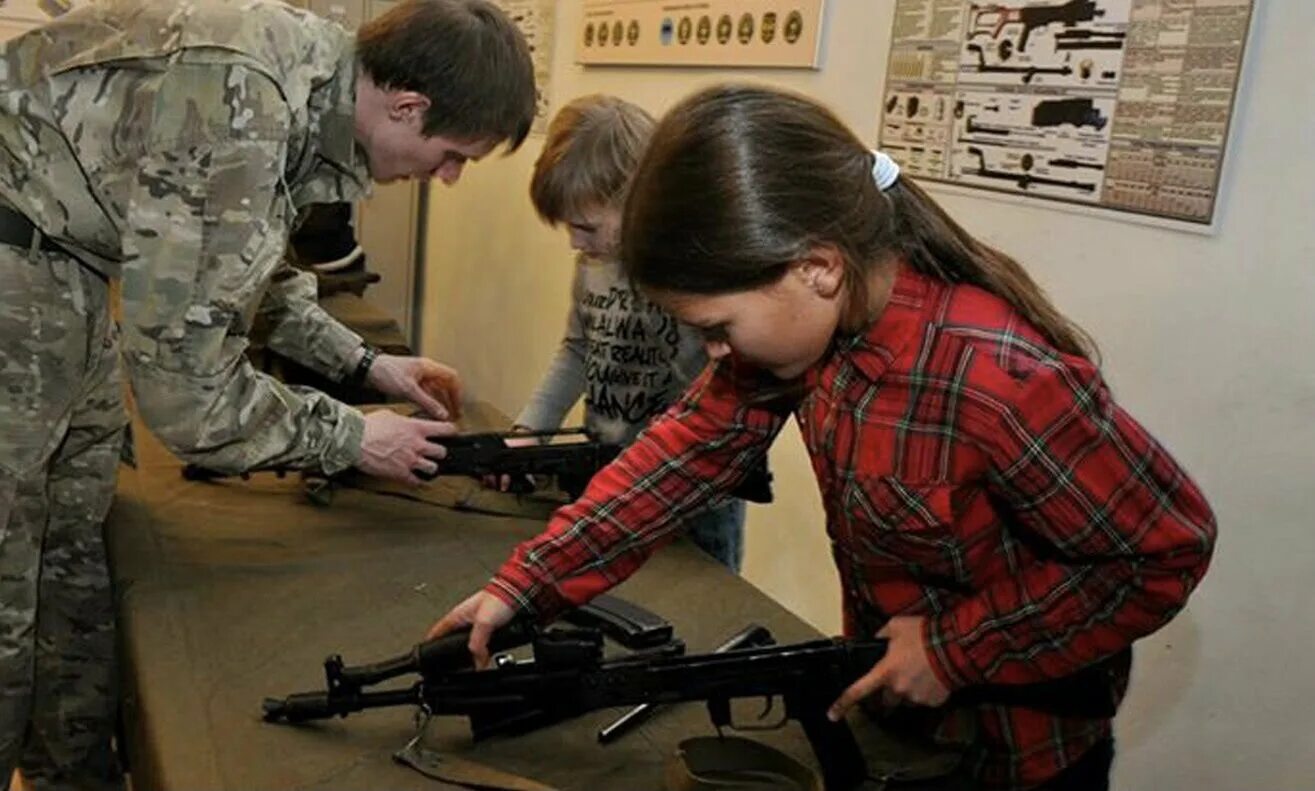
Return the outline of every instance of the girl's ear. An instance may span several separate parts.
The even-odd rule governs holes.
[[[793,275],[801,278],[806,287],[815,292],[818,296],[829,299],[834,297],[839,293],[844,282],[845,265],[843,256],[834,245],[817,245],[810,250],[807,255],[792,266]]]

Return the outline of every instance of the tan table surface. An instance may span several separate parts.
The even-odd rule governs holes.
[[[490,492],[475,492],[474,503],[521,516],[474,513],[358,490],[339,490],[330,509],[307,504],[294,477],[191,483],[180,478],[180,464],[139,431],[139,469],[123,468],[109,529],[112,566],[118,590],[128,751],[136,789],[431,789],[448,787],[391,761],[391,754],[413,735],[413,712],[395,707],[299,728],[262,723],[259,702],[265,697],[322,688],[324,656],[340,652],[349,665],[380,659],[407,651],[436,617],[481,585],[517,543],[539,532],[551,507]],[[671,707],[613,745],[598,745],[594,734],[620,712],[602,711],[523,736],[471,744],[465,719],[447,718],[430,729],[429,745],[566,789],[660,789],[663,765],[681,738],[714,732],[701,704]],[[812,639],[816,631],[749,584],[682,541],[664,550],[615,592],[669,618],[692,652],[708,651],[752,620],[770,628],[780,642]],[[800,758],[813,760],[800,728],[753,735]],[[475,489],[474,481],[441,478],[436,492],[455,501]],[[471,425],[489,426],[491,410],[477,410]]]

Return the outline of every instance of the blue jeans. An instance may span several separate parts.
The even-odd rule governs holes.
[[[734,572],[739,574],[743,557],[743,530],[746,513],[745,501],[733,497],[726,504],[701,513],[687,520],[687,534],[692,541],[705,552]]]

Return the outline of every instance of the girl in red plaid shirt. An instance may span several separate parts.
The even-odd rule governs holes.
[[[1113,756],[1110,722],[1006,705],[953,706],[951,692],[978,684],[1021,684],[1063,678],[1090,667],[1115,704],[1127,688],[1131,642],[1161,627],[1179,611],[1206,569],[1216,535],[1213,515],[1197,487],[1160,444],[1114,402],[1097,366],[1094,343],[1056,309],[1017,262],[969,235],[884,155],[870,151],[828,111],[805,98],[758,87],[712,87],[680,103],[660,124],[635,177],[623,219],[623,257],[632,278],[665,310],[701,330],[712,362],[681,399],[591,483],[581,500],[556,512],[544,534],[521,545],[486,587],[434,624],[431,637],[470,624],[472,653],[486,662],[488,634],[522,610],[544,619],[618,584],[677,533],[683,516],[737,485],[792,413],[800,426],[821,490],[842,590],[846,634],[887,637],[888,654],[833,704],[835,719],[866,697],[897,727],[941,743],[967,744],[965,770],[979,788],[1105,789]]]

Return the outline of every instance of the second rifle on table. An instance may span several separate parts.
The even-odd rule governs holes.
[[[432,438],[447,449],[447,456],[438,462],[437,473],[416,473],[425,481],[440,476],[464,476],[478,478],[489,476],[510,476],[513,493],[525,493],[532,490],[531,476],[552,476],[558,487],[572,499],[578,498],[594,475],[619,455],[624,446],[599,441],[581,427],[547,431],[525,432],[492,432],[465,434]],[[767,503],[772,501],[771,477],[764,465],[754,469],[733,494],[750,502]],[[215,480],[233,476],[188,463],[183,470],[184,479],[197,481]],[[272,472],[281,476],[297,470],[278,465],[253,469],[239,475],[245,479],[252,473]],[[537,439],[533,444],[509,446],[508,440]],[[333,483],[334,477],[325,477],[326,481]]]

